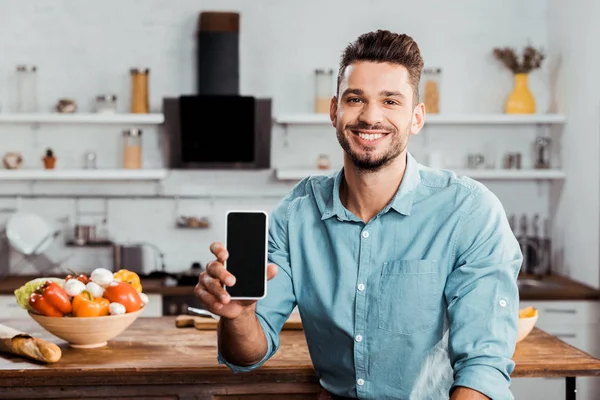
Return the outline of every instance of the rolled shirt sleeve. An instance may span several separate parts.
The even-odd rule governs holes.
[[[449,331],[449,356],[454,372],[454,382],[452,387],[462,386],[477,390],[493,400],[513,399],[510,389],[510,375],[514,368],[513,356],[516,344],[518,325],[519,293],[516,281],[523,259],[520,247],[508,223],[504,209],[495,195],[485,187],[467,198],[466,211],[460,221],[454,244],[456,263],[447,280],[445,294],[448,307]]]
[[[293,193],[283,199],[270,215],[269,222],[268,257],[269,262],[278,265],[278,274],[267,283],[267,296],[257,302],[256,314],[267,340],[267,351],[263,359],[253,365],[245,366],[235,365],[225,360],[219,350],[217,358],[219,363],[225,365],[234,372],[247,372],[257,369],[276,353],[279,347],[279,335],[284,324],[289,317],[296,304],[296,300],[293,288],[288,245],[288,223],[293,201]]]

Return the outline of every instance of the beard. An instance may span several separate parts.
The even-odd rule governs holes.
[[[338,141],[345,152],[358,170],[364,172],[375,172],[388,165],[402,153],[406,148],[410,131],[411,121],[402,132],[392,126],[385,126],[380,124],[372,125],[360,121],[355,124],[349,124],[344,127],[336,126],[336,134]],[[354,135],[356,130],[383,130],[388,132],[386,136],[391,136],[391,143],[385,152],[380,155],[375,154],[376,146],[370,146],[362,145],[358,151],[353,150],[350,141],[345,132],[349,135]]]

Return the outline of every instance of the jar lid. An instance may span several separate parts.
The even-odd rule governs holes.
[[[15,68],[20,72],[35,72],[37,69],[38,68],[34,65],[19,65]]]
[[[427,68],[423,69],[423,73],[430,74],[434,73],[438,73],[438,74],[442,72],[441,68],[437,67],[430,67],[432,68]]]
[[[320,69],[315,69],[315,73],[318,74],[333,74],[333,69],[329,68],[318,68]]]
[[[138,137],[142,135],[142,130],[137,128],[134,128],[130,129],[123,131],[123,135],[128,136],[134,137]]]
[[[117,100],[117,96],[113,94],[105,94],[103,95],[99,95],[95,98],[99,101],[106,101],[113,102]]]
[[[141,67],[133,67],[135,68],[131,68],[130,72],[133,74],[147,74],[151,71],[150,70],[149,68]]]

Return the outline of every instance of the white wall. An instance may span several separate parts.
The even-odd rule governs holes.
[[[565,182],[563,190],[553,197],[556,211],[555,237],[564,243],[564,267],[574,278],[596,287],[600,286],[599,263],[599,244],[600,164],[599,160],[600,142],[599,136],[600,118],[600,99],[597,88],[600,87],[600,58],[596,49],[596,38],[600,36],[600,27],[595,16],[600,15],[600,3],[592,1],[579,2],[579,8],[559,0],[552,0],[549,4],[549,41],[552,45],[553,61],[557,71],[558,80],[556,102],[558,107],[566,111],[569,119],[563,134],[563,167],[569,177]]]
[[[151,109],[160,112],[161,98],[195,92],[194,30],[200,10],[235,10],[241,12],[241,94],[273,98],[273,114],[312,111],[313,68],[337,66],[343,47],[363,32],[379,28],[409,33],[418,41],[427,66],[443,67],[441,112],[456,113],[500,112],[505,98],[512,88],[512,75],[491,56],[493,47],[509,45],[519,48],[529,43],[547,48],[548,16],[546,0],[489,2],[475,0],[414,2],[410,1],[364,1],[352,0],[287,2],[274,0],[246,1],[138,0],[110,0],[99,2],[33,0],[26,2],[0,0],[0,108],[3,113],[14,109],[14,65],[31,62],[39,67],[39,97],[43,110],[50,110],[59,97],[73,97],[86,112],[97,94],[110,92],[118,94],[120,111],[126,112],[129,99],[128,71],[133,65],[151,67]],[[175,172],[162,186],[163,193],[210,195],[218,191],[229,196],[181,201],[179,212],[213,216],[214,228],[206,231],[180,231],[173,229],[176,206],[172,200],[109,200],[109,233],[118,240],[142,240],[154,242],[166,252],[168,269],[180,271],[196,260],[209,261],[208,243],[223,236],[222,213],[229,207],[262,207],[270,210],[290,185],[273,182],[270,172]],[[84,151],[94,149],[98,154],[100,167],[120,167],[120,131],[128,127],[52,126],[0,125],[0,151],[23,151],[26,168],[40,168],[40,156],[47,146],[56,150],[60,168],[80,168]],[[533,128],[475,126],[453,128],[433,126],[414,139],[410,149],[423,161],[428,149],[443,149],[447,167],[464,166],[466,152],[492,152],[497,164],[506,150],[523,152],[525,168],[530,166],[531,143],[538,132]],[[284,146],[282,128],[273,128],[273,164],[277,167],[312,167],[319,153],[328,152],[337,168],[341,162],[341,152],[331,128],[292,129],[288,134],[288,147]],[[489,184],[503,202],[508,212],[549,215],[548,184],[506,182]],[[0,193],[96,193],[100,194],[151,193],[156,189],[152,184],[70,185],[45,183],[32,186],[25,184],[1,184]],[[73,214],[74,200],[23,199],[21,207],[41,213],[54,221]],[[110,262],[107,250],[80,250],[65,264],[69,267],[85,271]],[[546,112],[551,100],[548,67],[531,75],[530,86],[536,96],[539,112]],[[157,129],[144,129],[144,166],[162,167]],[[58,259],[72,251],[56,244],[49,254]],[[102,202],[86,201],[84,207],[98,209]],[[15,199],[0,200],[0,207],[14,205]],[[32,273],[32,267],[25,267],[11,273]],[[268,197],[250,198],[245,194],[264,195]]]

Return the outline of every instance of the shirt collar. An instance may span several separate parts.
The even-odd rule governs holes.
[[[390,208],[404,215],[410,215],[416,190],[420,182],[420,168],[418,163],[408,151],[406,157],[407,157],[406,169],[399,188],[390,202],[382,211],[381,214],[388,212]],[[322,220],[335,216],[341,220],[356,220],[353,216],[343,205],[340,198],[340,185],[344,175],[344,170],[342,167],[335,177],[331,196],[322,209]]]

